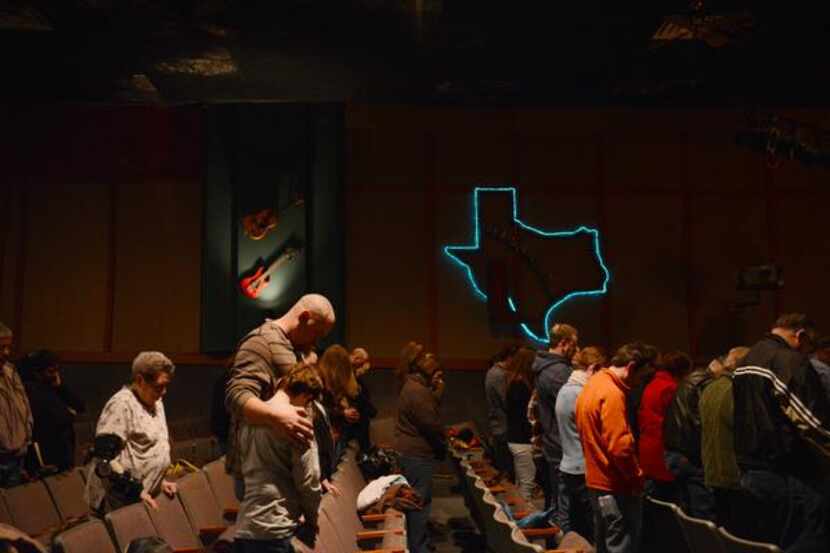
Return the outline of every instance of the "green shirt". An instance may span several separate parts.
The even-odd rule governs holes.
[[[712,382],[703,391],[699,402],[702,438],[702,458],[706,485],[715,488],[739,488],[740,474],[736,458],[734,442],[734,404],[731,374],[724,374]]]

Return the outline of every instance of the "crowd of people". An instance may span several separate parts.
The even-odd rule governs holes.
[[[492,458],[529,501],[542,494],[546,518],[566,532],[575,531],[593,540],[598,552],[637,552],[643,539],[643,495],[678,504],[688,515],[713,521],[741,537],[780,544],[788,553],[829,551],[830,453],[830,339],[818,337],[813,323],[800,313],[780,316],[768,334],[752,347],[736,347],[701,368],[683,351],[662,352],[640,341],[624,345],[609,356],[599,346],[580,347],[578,330],[569,324],[554,324],[544,350],[514,344],[496,355],[484,379]],[[370,450],[369,420],[377,414],[364,378],[371,365],[367,350],[333,345],[318,354],[314,348],[335,326],[334,308],[324,296],[309,293],[278,319],[268,320],[241,339],[218,386],[226,464],[240,502],[235,547],[239,553],[291,552],[293,537],[313,545],[317,531],[317,512],[323,494],[340,494],[331,478],[348,441],[356,439],[364,450]],[[110,459],[114,471],[134,478],[139,493],[131,497],[99,471],[100,461],[88,462],[86,500],[98,516],[136,500],[155,510],[157,494],[176,495],[176,482],[165,477],[170,463],[170,443],[163,398],[175,377],[175,365],[164,353],[147,350],[133,359],[130,381],[108,400],[97,421],[96,438],[115,436],[119,445]],[[19,484],[30,464],[66,469],[75,459],[73,419],[85,405],[65,387],[55,354],[41,349],[14,363],[10,360],[14,335],[0,324],[0,425],[0,487]],[[447,443],[440,409],[445,388],[441,363],[422,344],[411,342],[404,345],[396,372],[398,406],[393,447],[400,456],[400,471],[418,498],[418,508],[406,511],[407,546],[412,553],[433,551],[428,528],[435,463],[445,458]]]
[[[548,349],[539,351],[511,345],[495,357],[485,379],[492,456],[499,469],[513,477],[520,493],[530,499],[540,487],[547,517],[565,532],[573,530],[593,540],[598,553],[634,553],[642,544],[644,495],[677,504],[690,516],[712,521],[742,538],[777,544],[789,553],[830,551],[830,390],[829,339],[818,337],[813,323],[803,313],[781,315],[768,334],[752,347],[736,347],[707,365],[697,368],[687,354],[678,351],[660,352],[654,346],[637,341],[621,346],[609,359],[599,347],[579,347],[578,329],[563,323],[550,328]],[[648,528],[647,533],[666,529]]]

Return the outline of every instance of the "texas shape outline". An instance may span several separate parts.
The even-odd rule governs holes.
[[[580,226],[572,230],[558,231],[546,231],[527,224],[519,219],[518,214],[517,192],[515,187],[475,187],[473,195],[473,210],[474,230],[473,245],[446,245],[443,249],[444,253],[455,263],[465,270],[468,279],[476,296],[487,302],[487,296],[477,282],[471,266],[453,253],[456,252],[470,252],[480,249],[481,222],[479,218],[479,194],[497,192],[503,193],[508,192],[512,195],[512,213],[513,221],[523,229],[544,237],[569,237],[584,233],[592,236],[593,242],[594,254],[603,274],[603,282],[600,288],[585,290],[574,290],[551,304],[546,311],[542,327],[543,332],[537,335],[525,321],[521,322],[520,327],[529,338],[541,343],[548,343],[547,330],[550,326],[550,321],[553,314],[564,303],[578,297],[601,295],[607,293],[610,276],[610,272],[603,259],[600,248],[600,231],[592,227]],[[516,313],[516,307],[511,298],[508,297],[509,308]]]

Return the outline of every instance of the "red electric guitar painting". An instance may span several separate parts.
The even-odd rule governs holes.
[[[264,263],[261,259],[257,261],[255,272],[251,275],[240,279],[240,288],[242,293],[247,297],[255,300],[266,287],[270,284],[271,276],[280,266],[293,260],[302,252],[302,249],[288,248],[266,268]]]

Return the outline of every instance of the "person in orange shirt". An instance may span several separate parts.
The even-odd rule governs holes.
[[[643,473],[638,462],[635,438],[629,426],[626,410],[626,396],[642,377],[650,371],[657,353],[654,347],[635,341],[619,348],[611,360],[611,366],[590,378],[576,401],[576,423],[584,453],[586,482],[590,493],[594,522],[594,539],[597,553],[635,553],[639,551],[641,538]]]

